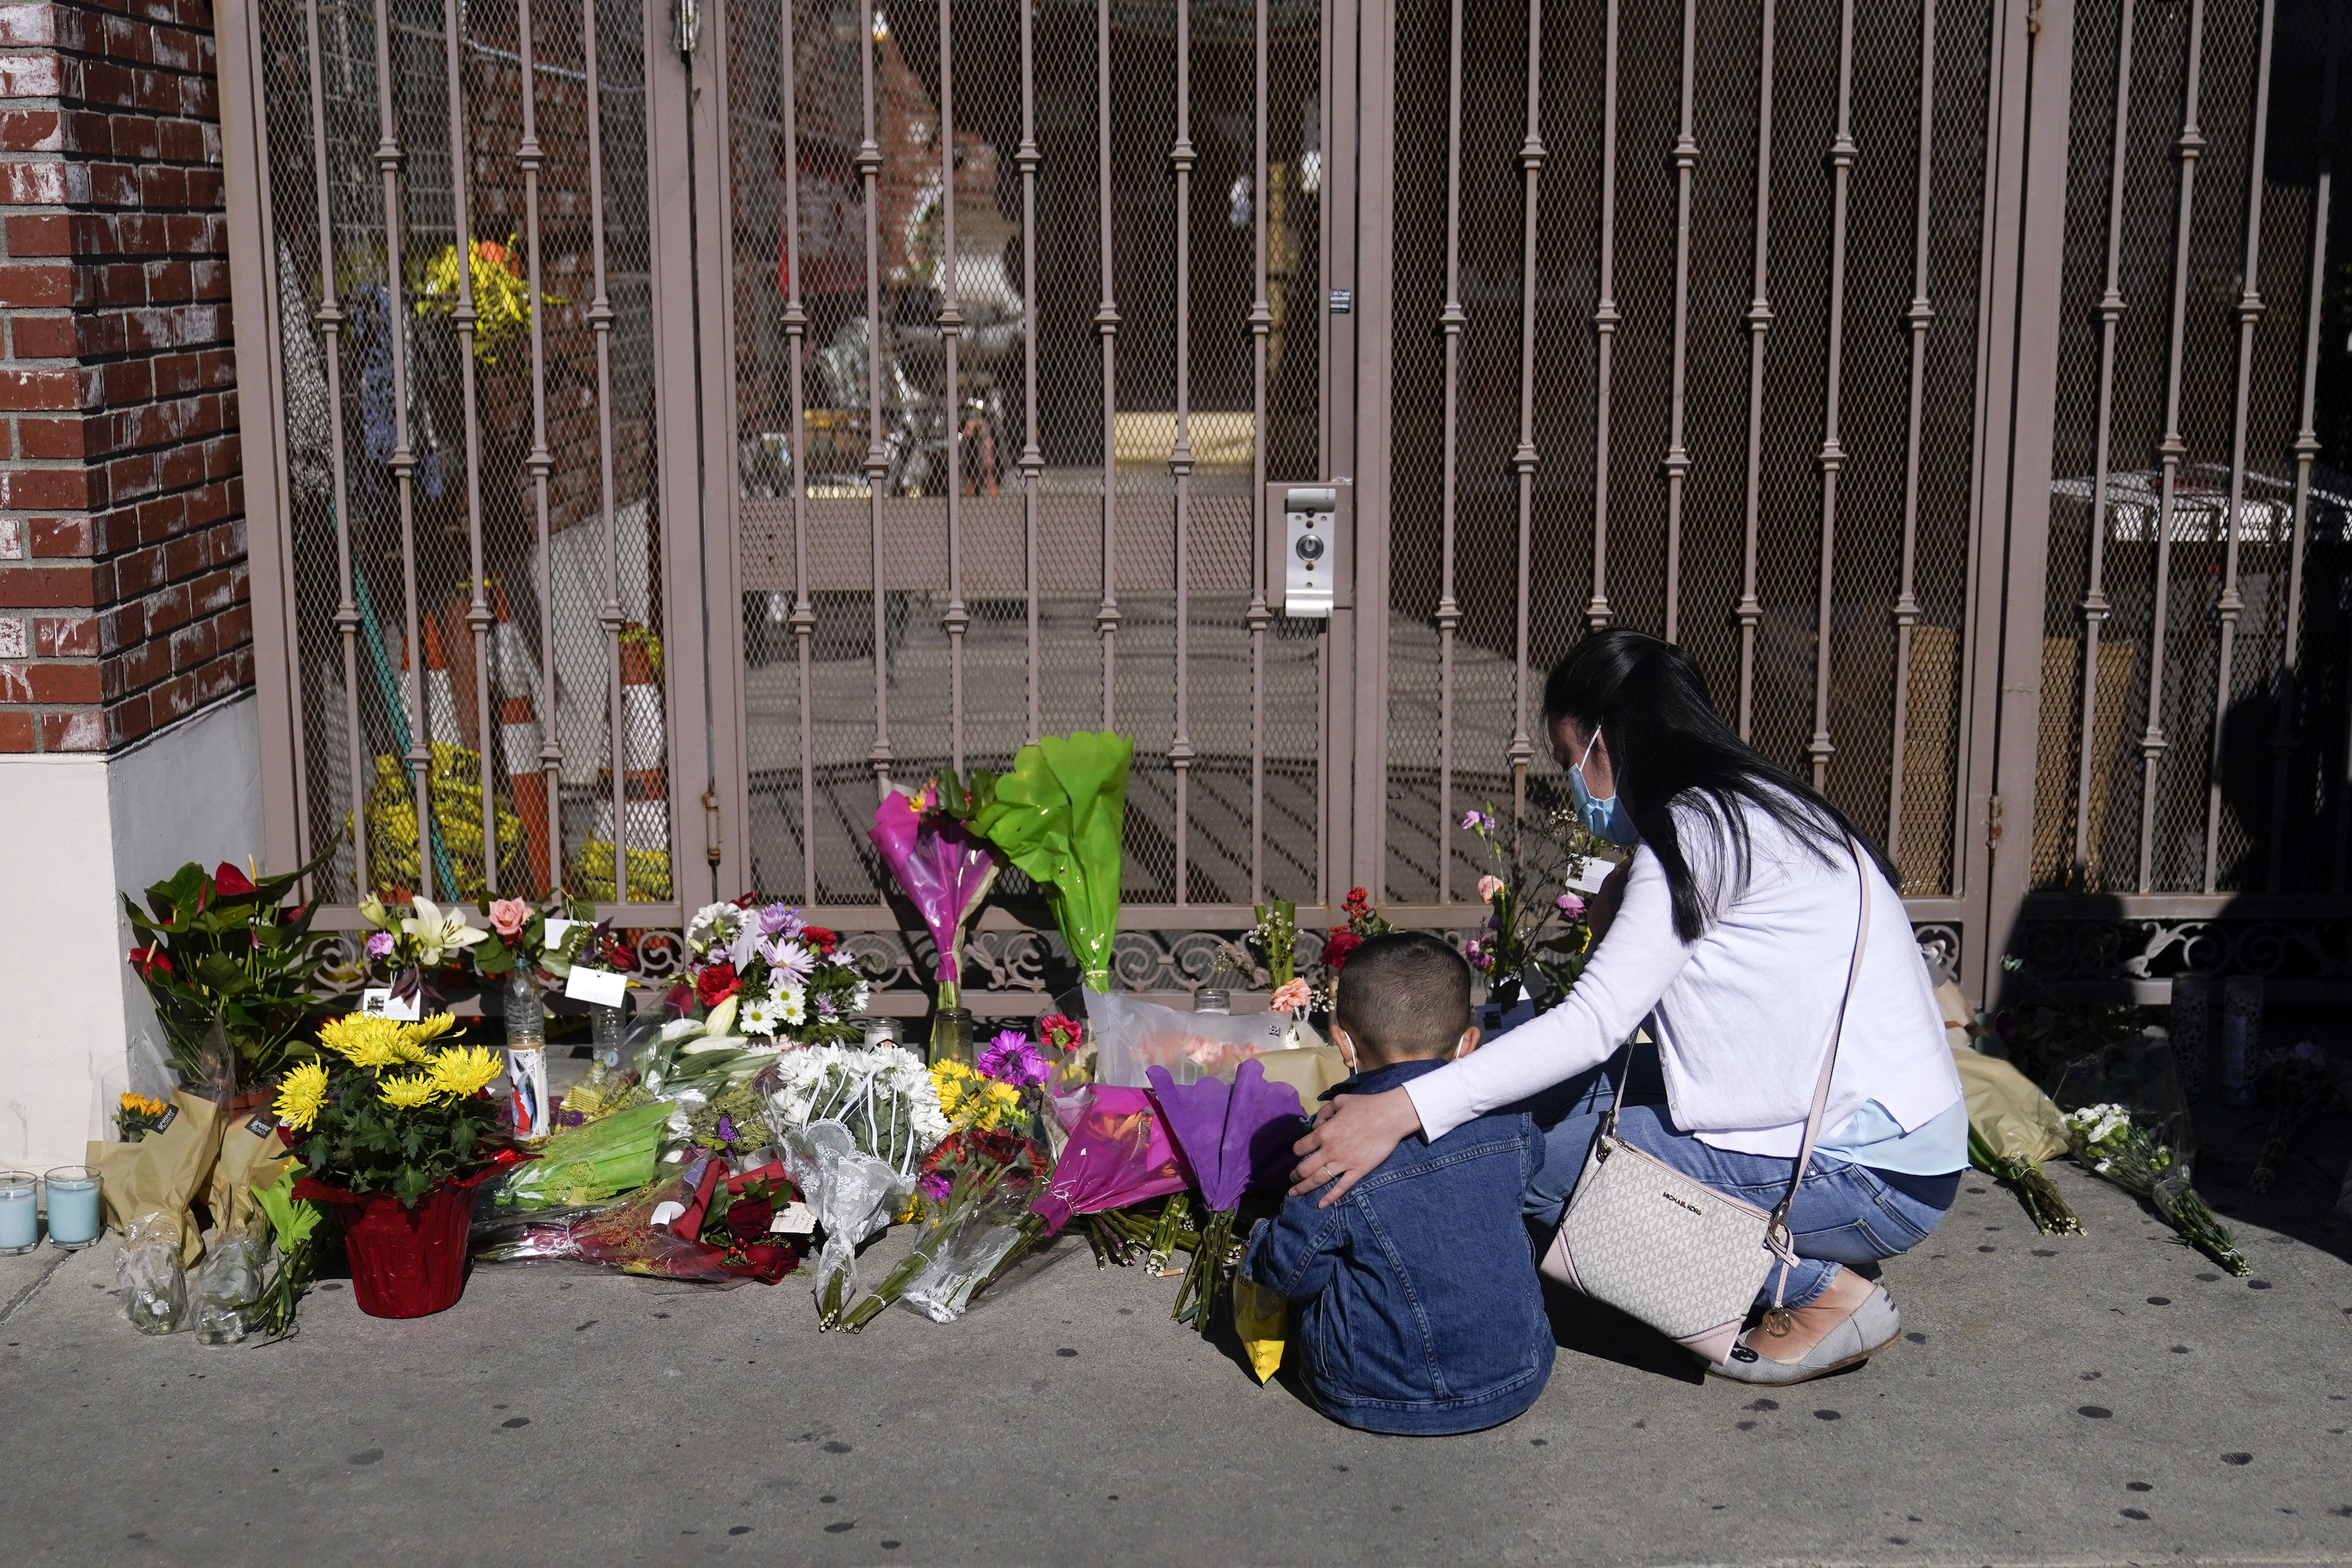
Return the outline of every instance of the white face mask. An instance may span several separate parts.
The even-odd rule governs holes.
[[[1340,1053],[1344,1064],[1351,1074],[1360,1070],[1356,1047],[1351,1037],[1345,1029],[1334,1025],[1332,1032],[1333,1039]],[[1465,1030],[1446,1059],[1450,1062],[1462,1060],[1470,1051],[1474,1043],[1470,1031]]]

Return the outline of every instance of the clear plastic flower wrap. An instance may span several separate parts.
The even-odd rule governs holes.
[[[624,1199],[599,1207],[542,1214],[475,1227],[471,1239],[477,1262],[571,1262],[647,1277],[731,1285],[752,1279],[772,1284],[798,1264],[799,1247],[788,1237],[768,1234],[776,1203],[763,1192],[749,1204],[724,1207],[720,1223],[707,1223],[723,1191],[751,1196],[748,1190],[760,1177],[730,1177],[722,1159],[706,1155],[688,1158],[673,1175],[658,1178]],[[732,1232],[722,1245],[712,1240],[723,1223]],[[734,1225],[740,1215],[757,1223]]]
[[[1024,1241],[1022,1218],[1027,1207],[1027,1192],[1000,1189],[982,1198],[953,1224],[952,1233],[942,1237],[929,1263],[906,1289],[899,1300],[938,1323],[952,1322],[965,1312],[982,1284],[992,1279]]]
[[[188,1304],[188,1280],[181,1257],[181,1227],[177,1215],[150,1215],[131,1221],[126,1231],[124,1246],[117,1260],[118,1285],[126,1319],[142,1333],[166,1335],[183,1325]]]
[[[2252,1270],[2230,1232],[2193,1187],[2191,1124],[2163,1032],[2151,1030],[2083,1054],[2062,1069],[2053,1099],[2064,1112],[2067,1141],[2074,1157],[2095,1173],[2150,1202],[2184,1240],[2239,1277]]]
[[[834,1328],[858,1291],[856,1247],[881,1229],[913,1193],[919,1162],[951,1131],[929,1070],[919,1058],[902,1047],[824,1045],[786,1053],[761,1081],[767,1091],[767,1116],[785,1166],[825,1237],[814,1287],[823,1328]]]
[[[856,1298],[860,1288],[855,1248],[887,1226],[893,1214],[914,1190],[913,1177],[859,1148],[846,1127],[838,1121],[824,1121],[784,1131],[780,1139],[785,1166],[824,1235],[814,1288],[819,1307],[821,1329],[836,1327],[845,1305]]]
[[[237,1234],[215,1242],[199,1265],[193,1284],[194,1325],[198,1342],[206,1344],[233,1344],[240,1342],[264,1321],[263,1302],[266,1248],[251,1236]]]

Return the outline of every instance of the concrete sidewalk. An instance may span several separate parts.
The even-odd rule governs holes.
[[[799,1563],[1923,1563],[2352,1562],[2352,1229],[2327,1217],[2345,1148],[2340,1120],[2307,1139],[2269,1200],[2239,1190],[2247,1161],[2210,1155],[2200,1184],[2230,1215],[2256,1272],[2237,1281],[2180,1246],[2135,1202],[2063,1163],[2053,1171],[2091,1234],[2040,1238],[2009,1193],[1978,1177],[1930,1243],[1888,1268],[1908,1341],[1857,1371],[1774,1394],[1693,1376],[1685,1358],[1611,1314],[1562,1300],[1559,1368],[1538,1405],[1502,1429],[1445,1440],[1373,1438],[1340,1428],[1167,1320],[1175,1281],[1097,1268],[1077,1247],[952,1327],[891,1311],[861,1336],[818,1335],[803,1280],[718,1292],[623,1278],[509,1268],[478,1270],[457,1309],[420,1321],[367,1320],[338,1282],[310,1297],[293,1342],[223,1349],[137,1336],[114,1310],[111,1240],[79,1256],[0,1259],[0,1428],[7,1433],[0,1552],[9,1563],[597,1563],[725,1559]]]

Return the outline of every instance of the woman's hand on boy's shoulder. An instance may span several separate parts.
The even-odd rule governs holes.
[[[1342,1199],[1362,1177],[1380,1166],[1405,1137],[1421,1128],[1419,1113],[1408,1093],[1402,1088],[1373,1095],[1338,1095],[1318,1112],[1314,1128],[1293,1146],[1298,1160],[1289,1194],[1299,1197],[1323,1189],[1317,1205],[1326,1209]]]

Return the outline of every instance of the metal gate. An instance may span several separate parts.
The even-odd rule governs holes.
[[[1461,930],[1480,922],[1463,810],[1543,796],[1540,675],[1588,626],[1634,625],[1683,641],[1740,730],[1885,837],[1926,951],[1981,993],[2013,951],[2057,981],[2155,985],[2185,963],[2324,980],[2345,973],[2347,505],[2324,342],[2352,304],[2326,285],[2339,22],[2278,0],[1852,0],[1815,6],[1384,0],[243,0],[221,7],[227,157],[240,336],[273,858],[340,846],[320,892],[341,904],[363,886],[588,889],[646,928],[744,888],[804,902],[918,1010],[921,967],[864,839],[877,787],[1006,761],[1036,734],[1109,725],[1137,736],[1119,983],[1181,992],[1261,898],[1295,898],[1310,926],[1362,885],[1400,921]],[[1061,969],[1017,889],[973,943],[972,1004],[1027,1010]],[[1333,517],[1327,616],[1286,596],[1286,503],[1324,490]]]

